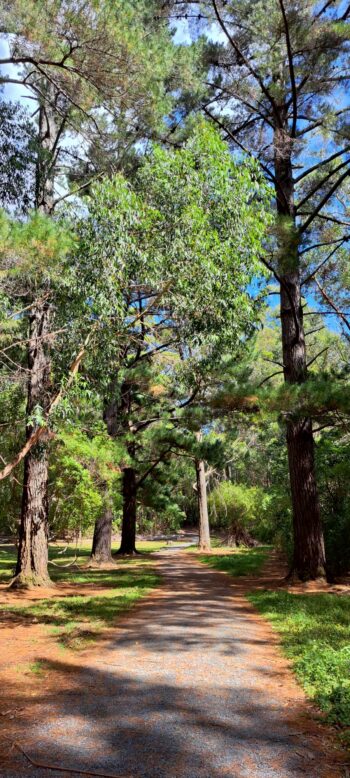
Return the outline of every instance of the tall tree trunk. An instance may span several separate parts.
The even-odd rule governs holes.
[[[96,520],[94,530],[93,542],[90,560],[92,564],[99,563],[112,562],[112,532],[113,512],[111,508],[107,505],[103,514]],[[113,438],[117,435],[118,423],[117,404],[113,396],[116,390],[116,381],[111,388],[112,400],[105,403],[103,418],[106,424],[108,434]],[[108,494],[106,498],[108,501]]]
[[[205,465],[203,460],[196,460],[195,464],[196,468],[197,490],[199,517],[199,540],[198,547],[200,551],[211,551],[210,533],[207,502],[207,491],[205,473]]]
[[[43,439],[31,449],[25,460],[18,556],[15,577],[12,583],[13,587],[36,585],[48,585],[50,581],[48,569],[48,442]],[[50,363],[47,337],[50,327],[50,304],[45,300],[38,303],[30,316],[29,331],[28,362],[27,418],[31,417],[37,406],[44,413],[50,376]],[[54,110],[55,88],[47,82],[43,87],[47,94],[39,108],[39,120],[38,151],[36,169],[36,210],[49,215],[53,209],[55,149],[58,131],[56,126]],[[33,432],[35,424],[29,423],[26,428],[27,437]],[[49,289],[41,290],[41,296],[48,298]]]
[[[123,469],[122,484],[123,512],[122,523],[121,545],[117,552],[117,555],[129,555],[137,553],[136,546],[136,496],[137,492],[136,473],[134,468],[131,466]],[[124,381],[121,388],[121,399],[118,404],[114,396],[117,388],[117,379],[110,389],[110,394],[112,398],[105,406],[104,417],[107,427],[108,434],[112,437],[116,437],[118,433],[118,418],[120,423],[128,423],[128,413],[130,412],[131,396],[130,386],[127,380]],[[135,451],[134,442],[133,441],[128,444],[128,453],[133,458]],[[110,547],[111,545],[111,535],[110,537]]]
[[[276,195],[278,213],[281,218],[278,226],[280,237],[279,277],[281,286],[280,299],[284,377],[286,382],[292,384],[301,384],[307,379],[307,364],[301,298],[301,284],[298,253],[299,238],[295,221],[294,195],[291,157],[292,141],[284,129],[279,127],[274,134]],[[295,419],[291,416],[287,423],[287,443],[293,516],[294,553],[291,573],[296,575],[303,581],[325,575],[325,553],[316,480],[314,458],[314,443],[311,418]]]
[[[122,525],[121,544],[117,554],[122,555],[138,554],[136,547],[136,507],[137,485],[137,474],[132,464],[123,470],[122,485],[123,511]],[[131,410],[132,400],[132,386],[126,378],[121,386],[121,398],[119,408],[124,425],[131,431],[131,424],[129,416]],[[127,449],[132,461],[135,456],[135,439],[128,442]],[[111,415],[111,423],[113,422],[114,414]]]
[[[291,574],[296,574],[301,581],[310,580],[325,576],[325,553],[316,482],[314,471],[314,445],[311,420],[307,418],[296,421],[287,422],[287,443],[293,511],[294,544],[293,563]]]
[[[136,479],[136,473],[133,467],[126,467],[123,472],[123,482],[122,486],[123,504],[123,514],[122,527],[121,544],[117,553],[123,555],[137,554],[136,545],[136,496],[137,492]]]
[[[16,574],[11,586],[18,587],[37,585],[48,585],[50,581],[48,571],[48,443],[43,437],[38,444],[33,447],[25,459],[20,531]],[[50,315],[49,305],[39,305],[30,316],[28,359],[29,376],[28,381],[27,418],[31,418],[37,407],[43,408],[45,405],[50,377],[50,367],[46,352],[47,348],[45,337],[48,331]],[[31,435],[37,423],[33,421],[26,427],[27,438]]]
[[[112,531],[113,513],[111,507],[106,507],[104,513],[96,520],[95,524],[92,548],[91,557],[91,563],[108,563],[113,562],[111,550]]]
[[[57,95],[57,91],[53,84],[46,82],[42,87],[44,97],[39,107],[38,128],[38,149],[36,165],[35,188],[35,207],[38,211],[47,215],[51,214],[54,207],[54,179],[57,151],[56,147],[58,138],[62,128],[57,128],[55,109]]]

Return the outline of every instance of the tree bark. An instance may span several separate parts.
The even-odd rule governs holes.
[[[113,562],[112,551],[112,534],[113,512],[110,506],[107,505],[103,514],[96,520],[95,525],[90,560],[93,565],[95,563],[100,564],[106,562]],[[112,398],[108,403],[106,401],[102,419],[106,422],[107,432],[113,438],[117,435],[118,425],[118,409],[117,404],[113,396],[116,388],[116,380],[112,385],[111,390]]]
[[[123,496],[123,512],[122,529],[121,544],[117,554],[122,555],[132,555],[138,553],[136,549],[136,496],[137,492],[136,477],[136,473],[133,467],[126,467],[123,472],[122,494]]]
[[[37,585],[50,585],[48,570],[48,443],[43,436],[40,442],[33,447],[25,458],[21,516],[18,555],[15,577],[12,583],[13,588]],[[27,405],[27,418],[31,418],[37,406],[44,408],[50,376],[50,365],[47,357],[45,336],[49,329],[50,311],[48,304],[39,305],[30,316],[30,324],[28,356],[28,367],[29,371]],[[36,423],[32,421],[27,427],[26,434],[28,438],[35,429]]]
[[[29,451],[25,460],[18,556],[15,577],[12,583],[12,587],[36,586],[51,584],[48,569],[48,440],[43,439]],[[37,406],[41,408],[44,416],[50,375],[50,362],[47,336],[50,328],[50,304],[46,301],[37,304],[30,317],[29,324],[27,409],[27,418],[31,418]],[[44,98],[39,107],[39,125],[35,201],[36,210],[44,214],[50,214],[53,208],[54,186],[55,147],[58,131],[56,125],[54,110],[55,87],[47,82],[42,86],[48,100]],[[26,428],[27,439],[35,428],[35,424],[29,423]]]
[[[121,544],[116,555],[132,555],[138,553],[136,549],[136,496],[137,492],[136,475],[136,470],[131,466],[123,469],[122,484],[123,512]],[[118,424],[127,423],[129,428],[128,419],[128,413],[130,412],[131,398],[131,392],[129,383],[126,379],[121,386],[121,399],[118,404],[114,396],[116,390],[117,380],[111,387],[110,393],[113,398],[105,405],[104,414],[104,420],[106,423],[108,434],[112,437],[116,437],[118,433]],[[128,453],[132,458],[135,452],[135,446],[133,441],[128,444]]]
[[[46,81],[42,84],[43,98],[39,106],[38,123],[38,149],[36,166],[35,187],[35,207],[39,212],[50,215],[54,206],[54,171],[56,163],[56,156],[55,152],[57,139],[59,131],[57,127],[54,109],[56,102],[57,94],[57,90],[54,85]]]
[[[90,562],[99,564],[113,562],[112,551],[112,531],[113,513],[111,508],[107,506],[103,514],[97,519],[95,523],[93,541]],[[117,404],[113,396],[116,387],[114,382],[111,389],[112,400],[105,403],[103,418],[106,424],[108,434],[113,438],[117,435],[118,425],[118,411]]]
[[[293,177],[291,157],[293,142],[283,127],[278,127],[274,134],[275,170],[277,209],[280,219],[278,227],[279,233],[279,252],[280,304],[284,377],[286,382],[292,384],[302,384],[307,379],[307,364],[301,300],[301,284],[298,251],[299,237],[295,221]],[[314,458],[314,443],[311,418],[295,419],[291,416],[287,423],[287,444],[293,516],[294,553],[291,573],[304,581],[325,575],[325,553],[316,480]]]
[[[196,460],[195,465],[196,469],[197,491],[199,518],[199,540],[198,547],[200,551],[211,551],[210,532],[207,501],[207,492],[205,472],[205,465],[203,460]]]
[[[315,475],[314,460],[314,444],[311,420],[307,418],[296,421],[287,422],[287,442],[293,513],[294,544],[293,561],[290,576],[296,575],[302,581],[324,577],[326,565],[324,543]]]
[[[109,563],[113,562],[111,550],[112,531],[113,513],[111,508],[107,507],[103,514],[96,520],[95,524],[92,548],[91,557],[91,562],[99,564],[104,563]]]

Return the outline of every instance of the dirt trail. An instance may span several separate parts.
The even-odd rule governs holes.
[[[76,776],[74,769],[105,773],[122,778],[298,778],[337,778],[343,773],[336,766],[336,754],[326,736],[326,731],[313,719],[311,710],[278,649],[276,637],[244,598],[244,588],[228,576],[203,566],[186,553],[159,556],[158,564],[164,577],[164,586],[148,599],[138,604],[115,628],[113,638],[73,658],[51,660],[49,679],[32,708],[26,708],[17,725],[17,735],[26,751],[36,760],[69,768],[69,774],[32,768],[19,753],[0,774],[8,778],[23,775],[51,778],[66,775]]]

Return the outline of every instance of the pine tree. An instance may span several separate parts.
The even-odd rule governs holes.
[[[263,260],[279,284],[284,379],[288,384],[300,384],[307,379],[308,358],[306,353],[303,315],[302,286],[314,279],[319,263],[327,263],[327,255],[321,253],[311,267],[305,268],[305,258],[315,246],[332,252],[349,238],[346,207],[335,203],[335,198],[350,173],[347,119],[349,108],[345,90],[349,80],[349,6],[339,2],[319,4],[305,0],[270,0],[266,3],[234,2],[209,0],[191,5],[192,13],[199,20],[196,35],[207,34],[205,57],[208,66],[201,98],[197,105],[221,130],[234,149],[257,158],[275,193],[276,228],[270,258]],[[294,556],[292,572],[303,580],[325,575],[325,557],[314,463],[314,444],[311,418],[294,419],[292,413],[287,422],[287,442],[294,525]],[[188,4],[169,3],[170,15],[180,16]],[[336,227],[336,233],[330,233],[329,226]]]

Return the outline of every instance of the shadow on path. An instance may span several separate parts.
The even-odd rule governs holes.
[[[74,769],[100,771],[123,778],[282,778],[334,778],[340,774],[331,764],[332,756],[324,751],[316,730],[308,719],[302,693],[291,677],[286,664],[279,655],[271,632],[243,597],[234,581],[223,574],[197,564],[184,554],[160,559],[159,564],[165,580],[164,588],[137,606],[116,628],[114,640],[81,656],[81,667],[77,669],[68,662],[46,662],[46,666],[57,680],[57,688],[34,703],[22,720],[22,745],[35,760],[70,768],[70,775],[74,777]],[[30,767],[18,756],[18,768],[0,774],[9,778],[24,774],[50,778],[64,774]]]

